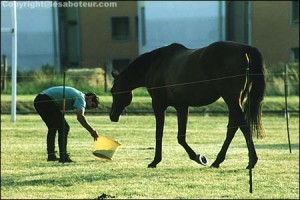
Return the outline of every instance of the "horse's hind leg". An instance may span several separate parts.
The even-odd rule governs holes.
[[[254,144],[251,138],[249,137],[252,137],[249,125],[245,120],[245,124],[247,123],[247,125],[239,127],[242,132],[245,138],[247,144],[248,152],[249,150],[249,155],[251,155],[247,169],[249,169],[251,165],[253,169],[256,163],[257,163],[258,159],[255,149]],[[245,97],[248,91],[244,90],[241,97],[241,102],[243,102],[243,100]],[[250,161],[251,158],[252,159],[251,162]]]
[[[225,159],[226,153],[233,138],[237,130],[241,125],[245,124],[245,119],[244,114],[240,105],[238,101],[227,100],[225,97],[224,99],[228,106],[229,110],[229,120],[227,128],[227,133],[226,138],[220,151],[216,159],[211,166],[213,168],[218,168],[221,162],[222,163]],[[236,98],[234,98],[238,100],[240,99]]]
[[[257,163],[258,159],[255,149],[254,144],[251,138],[252,136],[250,132],[249,126],[247,125],[245,126],[241,126],[240,128],[245,138],[250,157],[248,166],[247,167],[248,170],[251,166],[253,169],[256,163]]]
[[[176,107],[178,120],[178,135],[177,140],[178,138],[178,143],[185,149],[188,154],[190,159],[195,161],[200,164],[206,164],[207,162],[206,158],[202,156],[202,160],[199,160],[199,155],[197,155],[191,147],[187,144],[186,139],[186,128],[188,116],[188,107],[182,106],[180,107]]]

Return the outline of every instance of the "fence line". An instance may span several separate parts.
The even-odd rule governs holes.
[[[263,74],[265,76],[283,76],[284,74],[284,72],[280,73],[267,73]],[[16,77],[20,78],[19,77],[31,78],[36,77],[36,75],[28,76],[30,75],[21,75]],[[71,76],[68,75],[67,77],[72,77],[70,78],[79,77],[87,77],[85,76],[73,76],[69,75]],[[49,77],[53,78],[53,75],[43,75],[43,77]],[[255,75],[259,76],[262,75],[262,74],[249,74],[252,76],[254,75],[255,77]],[[295,75],[295,73],[287,73],[287,75]],[[7,78],[11,78],[13,76],[6,76]],[[245,74],[240,74],[241,76],[244,75],[245,77]],[[59,75],[60,76],[64,76],[62,75],[58,73]],[[228,78],[226,77],[219,77],[222,78]],[[299,75],[299,73],[296,74]]]
[[[246,74],[237,74],[239,75],[226,76],[218,78],[203,80],[189,82],[181,83],[166,85],[159,86],[153,87],[148,88],[148,90],[153,90],[158,89],[171,87],[175,87],[189,85],[193,84],[209,82],[218,81],[231,78],[235,78],[245,76],[246,78]],[[281,76],[285,74],[283,73],[275,73],[271,74],[265,74],[265,76],[270,76],[281,75]],[[119,94],[131,92],[132,91],[123,91],[121,92],[116,92],[111,94]],[[299,85],[299,83],[290,83],[290,85]],[[17,76],[20,77],[36,77],[34,76]],[[253,75],[263,75],[261,74],[249,74],[250,76]],[[73,77],[85,77],[83,76],[70,76]],[[294,73],[290,73],[291,74],[295,75],[294,74]],[[289,73],[287,73],[286,75],[287,76]],[[45,102],[49,102],[47,101],[42,101]],[[23,101],[19,101],[17,102],[21,102]],[[51,76],[52,78],[54,77],[52,76]],[[272,82],[267,82],[270,83]],[[9,77],[8,75],[7,77]],[[49,101],[51,101],[50,99]],[[25,100],[24,102],[26,102]]]

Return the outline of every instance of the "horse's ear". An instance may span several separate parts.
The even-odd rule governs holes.
[[[111,73],[112,77],[115,78],[121,73],[117,70],[113,70]]]

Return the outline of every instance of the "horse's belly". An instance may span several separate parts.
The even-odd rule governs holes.
[[[203,106],[208,105],[215,102],[216,101],[221,97],[219,96],[213,96],[215,97],[205,98],[196,98],[190,102],[189,103],[190,106]]]
[[[197,106],[202,106],[210,104],[214,102],[220,98],[220,94],[219,94],[213,90],[193,90],[185,89],[187,90],[179,91],[174,90],[169,92],[168,98],[170,103],[174,105],[178,105]]]

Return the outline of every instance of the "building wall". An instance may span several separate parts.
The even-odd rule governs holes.
[[[262,53],[265,59],[266,66],[271,66],[280,62],[290,62],[290,48],[299,47],[299,24],[295,25],[295,24],[292,25],[290,20],[291,14],[291,1],[275,1],[271,2],[265,1],[252,1],[252,45],[258,48]]]
[[[222,39],[222,33],[224,30],[224,26],[219,23],[223,23],[222,19],[219,15],[225,14],[220,11],[222,4],[217,1],[144,1],[143,3],[139,3],[139,19],[144,14],[144,19],[141,25],[145,30],[140,29],[140,37],[145,37],[145,44],[140,44],[140,54],[172,43],[180,43],[189,48],[198,48],[203,47],[211,43]]]
[[[138,42],[136,34],[136,29],[135,22],[137,15],[137,2],[133,1],[117,1],[117,7],[103,8],[80,8],[80,22],[82,62],[82,67],[95,67],[104,66],[105,63],[110,63],[114,59],[133,59],[138,56]],[[129,16],[130,32],[130,36],[128,40],[116,40],[112,39],[111,20],[112,17],[120,17]]]

